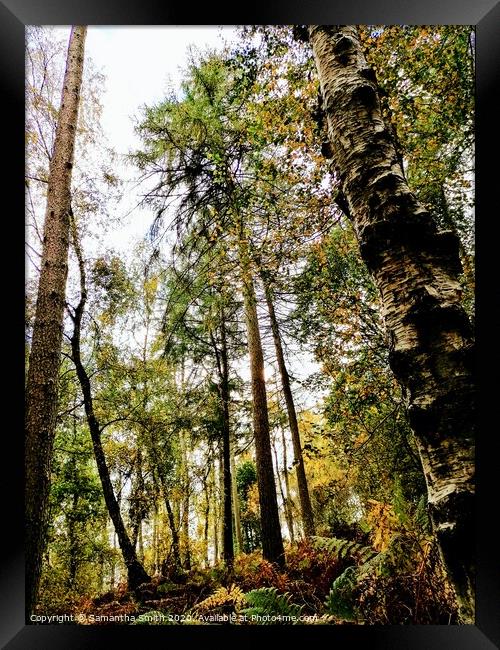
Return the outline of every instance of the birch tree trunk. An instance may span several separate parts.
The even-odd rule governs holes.
[[[39,586],[43,553],[46,545],[47,516],[51,469],[58,400],[58,376],[60,367],[69,244],[69,216],[71,201],[71,183],[75,140],[83,67],[86,26],[76,26],[71,30],[60,110],[57,124],[53,154],[50,164],[47,203],[44,228],[41,266],[26,389],[25,430],[25,546],[26,568],[26,612],[30,615],[36,603]]]
[[[272,446],[274,455],[276,472],[279,490],[282,498],[284,512],[285,518],[289,532],[290,536],[290,542],[294,545],[294,536],[293,519],[287,496],[284,491],[279,469],[278,457],[275,443],[273,440]]]
[[[289,479],[288,474],[288,467],[285,435],[284,428],[281,428],[281,436],[283,452],[283,473],[285,486],[286,502],[286,506],[290,514],[290,519],[292,523],[292,526],[290,530],[291,536],[291,543],[294,544],[295,540],[294,530],[293,523],[293,500],[291,494]],[[277,460],[275,465],[278,467]]]
[[[428,489],[428,499],[435,531],[449,577],[455,588],[464,622],[472,622],[474,609],[474,455],[475,423],[473,366],[473,335],[469,321],[461,305],[458,276],[461,271],[457,238],[448,231],[438,231],[433,219],[409,189],[396,153],[394,140],[382,117],[374,72],[366,63],[355,26],[309,26],[308,33],[320,81],[333,160],[342,188],[339,204],[353,222],[362,256],[380,292],[390,349],[391,369],[406,392],[410,421],[417,439]]]

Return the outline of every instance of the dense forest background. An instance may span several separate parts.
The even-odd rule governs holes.
[[[26,187],[28,280],[26,297],[28,574],[34,576],[28,610],[40,616],[72,614],[78,622],[205,623],[451,624],[471,621],[466,585],[441,531],[453,527],[428,501],[463,484],[469,457],[462,446],[453,458],[441,453],[437,470],[422,430],[434,426],[443,449],[455,449],[453,425],[433,425],[413,396],[422,391],[414,378],[433,353],[432,342],[414,358],[399,358],[388,295],[408,263],[389,255],[397,237],[387,230],[367,239],[363,204],[395,189],[391,179],[371,185],[372,149],[363,150],[351,164],[365,119],[383,122],[383,143],[395,150],[400,177],[444,239],[412,231],[402,246],[420,253],[427,280],[452,275],[442,318],[435,289],[427,291],[434,311],[417,325],[430,333],[437,322],[467,328],[474,322],[474,241],[473,222],[474,32],[471,26],[364,26],[338,33],[297,26],[240,27],[230,44],[213,50],[192,47],[179,84],[135,117],[138,142],[124,161],[110,148],[100,122],[104,78],[84,52],[85,28],[73,28],[70,47],[46,28],[28,28],[26,46]],[[127,253],[113,249],[113,234],[124,228],[118,205],[126,194],[145,224],[143,234]],[[434,383],[451,386],[467,409],[472,407],[447,364]],[[346,71],[356,64],[368,81],[343,100],[351,82]],[[340,72],[326,73],[323,38],[330,38]],[[335,105],[341,115],[355,115],[335,136]],[[59,343],[40,327],[57,327],[55,301],[60,309]],[[410,272],[399,295],[414,295]],[[53,223],[59,209],[65,230],[60,236]],[[447,404],[440,407],[449,422],[455,417]],[[120,177],[125,167],[135,182]],[[51,342],[45,357],[36,351]]]

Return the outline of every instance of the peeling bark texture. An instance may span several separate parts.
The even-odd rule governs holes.
[[[264,374],[264,363],[257,311],[255,290],[250,268],[250,263],[247,252],[243,250],[240,253],[242,271],[244,306],[246,318],[252,389],[253,424],[255,440],[257,480],[259,496],[263,557],[283,567],[285,563],[284,550],[280,525],[273,466],[267,405],[267,398]]]
[[[472,328],[460,303],[459,274],[461,270],[457,238],[450,231],[439,231],[434,220],[409,189],[396,152],[394,136],[383,121],[374,71],[366,63],[355,26],[309,26],[309,36],[319,76],[334,164],[357,236],[361,254],[379,290],[390,349],[390,362],[394,374],[406,392],[411,425],[416,435],[426,479],[431,516],[448,575],[455,588],[464,622],[472,622],[474,614],[474,456],[475,424]]]
[[[26,610],[28,618],[37,602],[43,553],[46,545],[48,500],[49,496],[51,469],[58,400],[58,376],[60,368],[69,244],[69,218],[71,199],[71,184],[75,139],[83,66],[86,26],[72,27],[53,154],[50,164],[46,213],[45,217],[41,266],[26,388],[25,424],[25,523],[26,589]]]
[[[72,357],[82,392],[85,411],[90,433],[99,476],[107,509],[114,526],[120,548],[127,571],[129,589],[136,590],[141,584],[149,582],[150,578],[137,558],[135,549],[126,530],[121,513],[119,503],[116,498],[109,471],[101,439],[101,427],[95,414],[90,379],[83,364],[81,357],[81,324],[87,297],[84,264],[74,222],[72,230],[74,246],[79,266],[80,276],[81,296],[73,318],[74,328],[71,340]]]
[[[314,519],[303,459],[297,416],[290,383],[290,379],[285,362],[279,327],[274,308],[272,293],[264,274],[262,274],[266,300],[277,358],[283,392],[285,399],[294,453],[294,462],[296,473],[301,513],[305,536],[307,537],[315,535]]]

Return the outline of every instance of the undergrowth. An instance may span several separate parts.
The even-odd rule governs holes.
[[[315,536],[286,548],[286,569],[282,569],[262,558],[259,552],[238,555],[229,571],[221,565],[205,569],[197,568],[169,578],[156,577],[133,594],[128,592],[125,584],[95,599],[68,594],[65,605],[83,618],[100,617],[98,624],[106,624],[106,617],[128,615],[137,624],[205,624],[227,622],[234,624],[413,624],[454,624],[459,622],[453,593],[445,577],[436,545],[420,505],[412,510],[396,500],[392,505],[372,501],[367,518],[368,533],[360,540]]]

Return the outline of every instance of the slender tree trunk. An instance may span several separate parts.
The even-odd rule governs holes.
[[[25,430],[25,543],[26,571],[26,612],[29,617],[36,603],[40,581],[42,558],[46,544],[48,504],[54,438],[58,401],[58,376],[60,367],[69,244],[69,218],[71,202],[71,185],[75,138],[83,67],[86,26],[72,27],[69,44],[60,109],[57,125],[53,155],[50,164],[47,203],[44,228],[41,266],[26,389]]]
[[[127,571],[129,589],[134,590],[142,583],[149,582],[150,578],[138,560],[136,554],[125,527],[118,502],[115,495],[101,440],[101,429],[93,408],[93,401],[90,380],[81,359],[81,324],[87,297],[84,263],[76,230],[76,225],[73,219],[73,242],[79,265],[80,276],[81,296],[73,317],[74,327],[71,343],[72,356],[83,397],[85,411],[93,446],[94,454],[103,491],[105,503],[114,526]]]
[[[281,566],[285,565],[285,558],[279,516],[273,467],[267,406],[267,399],[264,375],[264,362],[256,304],[256,297],[248,253],[242,246],[240,250],[240,259],[242,274],[244,304],[246,319],[252,388],[253,424],[255,440],[257,479],[258,486],[261,524],[262,546],[264,558]]]
[[[99,594],[103,593],[104,589],[105,579],[105,564],[104,555],[105,554],[101,553],[99,559]],[[107,531],[107,527],[105,524],[105,539],[108,543]],[[107,543],[106,546],[107,548]]]
[[[139,522],[138,541],[139,550],[138,551],[138,558],[142,565],[143,563],[144,565],[144,546],[143,539],[142,518]]]
[[[175,491],[173,501],[174,514],[179,537],[181,556],[181,568],[190,569],[189,537],[188,523],[189,511],[189,490],[187,474],[187,467],[186,450],[184,432],[180,430],[179,437],[180,455],[179,478],[179,485],[180,489]],[[181,358],[179,377],[176,381],[182,391],[184,387],[185,377],[185,357]]]
[[[226,332],[224,320],[224,314],[222,311],[221,316],[221,339],[220,362],[219,366],[220,370],[220,392],[222,412],[223,488],[223,556],[225,564],[229,571],[232,571],[234,560],[234,553],[232,519],[232,487],[230,453],[230,439],[231,435],[230,428],[229,405],[230,394],[229,393],[229,371]]]
[[[139,520],[135,520],[137,521],[131,522],[131,537],[130,535],[132,545],[135,551],[137,551],[137,546],[139,530],[140,523]]]
[[[184,566],[188,571],[191,567],[191,558],[189,532],[189,516],[190,494],[190,487],[188,469],[187,453],[186,442],[184,433],[181,433],[180,439],[181,447],[182,467],[181,467],[183,491],[182,506],[182,519],[181,523],[183,552],[184,558]]]
[[[210,506],[210,498],[208,480],[209,478],[210,468],[208,474],[204,478],[203,485],[203,489],[205,497],[204,520],[204,552],[205,568],[208,568],[210,564],[209,559],[209,555],[208,551],[209,545],[209,528]]]
[[[158,516],[157,505],[155,504],[153,512],[153,520],[152,543],[152,551],[154,571],[154,575],[158,575],[160,571],[159,552],[159,545]]]
[[[219,472],[218,476],[219,480],[219,497],[218,504],[219,506],[218,510],[219,526],[218,528],[219,532],[219,551],[220,555],[219,559],[224,560],[224,468],[223,447],[222,440],[219,447],[220,450],[218,464],[218,468]]]
[[[115,579],[116,563],[114,555],[113,556],[111,571],[110,584],[110,589],[113,590],[115,586]],[[117,547],[117,538],[116,531],[113,527],[113,551],[116,551]]]
[[[167,494],[166,486],[163,484],[164,499],[168,520],[172,538],[172,550],[175,572],[179,572],[182,566],[180,549],[179,530],[173,509]]]
[[[355,26],[310,26],[308,32],[320,80],[334,164],[342,187],[341,204],[354,225],[363,258],[380,292],[390,348],[390,367],[406,392],[411,425],[416,435],[427,484],[431,516],[448,575],[456,590],[464,622],[473,622],[475,558],[474,531],[474,474],[475,404],[473,370],[473,336],[468,319],[460,303],[459,274],[461,270],[457,238],[448,231],[439,231],[430,215],[409,190],[396,153],[394,140],[382,117],[374,72],[366,63]]]
[[[136,549],[142,520],[145,515],[143,502],[144,496],[144,481],[142,471],[142,453],[140,447],[137,451],[136,466],[136,472],[134,484],[131,492],[129,514],[131,522],[131,539],[134,549]]]
[[[292,518],[288,503],[287,498],[283,489],[283,485],[279,471],[278,457],[275,443],[273,442],[273,451],[275,460],[276,472],[278,483],[279,490],[282,498],[285,517],[290,536],[291,543],[293,543],[294,537],[293,518]]]
[[[284,358],[283,348],[278,323],[275,312],[271,290],[265,274],[261,274],[263,282],[275,349],[287,411],[294,452],[294,459],[304,532],[306,537],[314,535],[315,530],[313,513],[305,471],[297,416],[290,384],[290,379]]]
[[[176,574],[180,571],[182,565],[181,560],[179,533],[179,523],[176,518],[170,499],[169,488],[165,474],[155,434],[151,431],[148,443],[148,453],[150,457],[150,461],[156,478],[155,479],[161,488],[161,492],[165,506],[167,517],[172,538],[172,553]]]
[[[127,570],[129,589],[134,590],[141,584],[149,581],[149,577],[138,560],[133,546],[125,528],[118,503],[116,499],[100,437],[101,431],[94,414],[90,383],[88,376],[82,366],[80,357],[75,345],[73,349],[73,357],[84,396],[87,419],[91,435],[96,463],[103,490],[104,500],[115,529],[119,544]]]
[[[241,523],[241,519],[240,506],[237,489],[236,475],[234,451],[234,439],[233,437],[230,447],[230,459],[231,479],[232,499],[234,515],[234,522],[235,534],[237,545],[237,552],[240,553],[243,551],[243,541]]]
[[[189,506],[190,502],[189,493],[188,491],[184,498],[183,504],[182,523],[183,544],[184,550],[184,568],[190,571],[191,567],[191,553],[190,549],[189,526]],[[187,489],[189,490],[189,486],[187,485]]]
[[[69,553],[69,576],[68,585],[69,589],[74,589],[76,585],[76,579],[78,559],[78,543],[76,535],[77,508],[79,499],[79,495],[75,491],[72,495],[71,504],[71,509],[67,514]],[[77,477],[77,469],[76,456],[72,454],[71,461],[71,474]],[[73,442],[76,442],[77,426],[76,418],[73,418]],[[76,397],[73,405],[76,405]]]
[[[68,519],[68,530],[69,552],[69,588],[74,589],[76,585],[76,579],[78,562],[77,558],[78,544],[76,536],[75,524],[76,522],[76,513],[78,502],[78,496],[75,492],[72,496],[72,507]]]
[[[213,512],[213,529],[214,551],[214,564],[216,564],[219,558],[219,541],[218,526],[219,518],[217,504],[218,500],[216,499],[215,502]],[[216,473],[215,462],[212,468],[213,490],[213,495],[216,497],[217,495],[216,477]]]
[[[118,472],[116,492],[116,499],[119,513],[120,512],[121,514],[122,500],[122,491],[123,489],[122,474],[119,470]],[[121,573],[120,568],[119,570],[119,578],[118,583],[120,583]],[[119,542],[117,538],[118,543],[119,545]]]
[[[287,507],[289,511],[290,521],[292,522],[292,526],[290,531],[291,535],[291,539],[292,545],[295,540],[294,536],[293,517],[293,508],[292,510],[293,501],[291,495],[287,464],[288,466],[287,459],[286,442],[284,429],[281,427],[281,432],[283,451],[283,471],[285,487],[286,501]]]
[[[181,529],[181,496],[178,491],[174,490],[171,500],[171,506],[176,530],[179,532]]]

